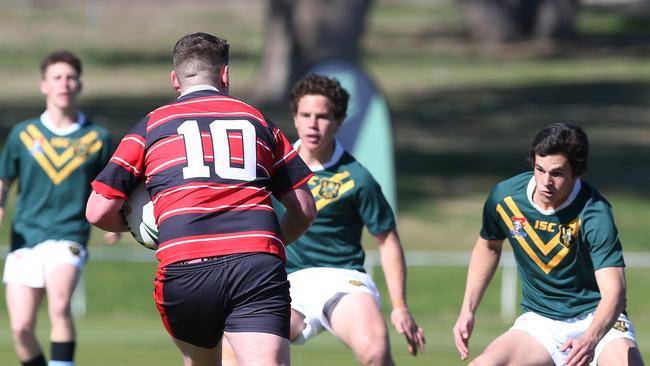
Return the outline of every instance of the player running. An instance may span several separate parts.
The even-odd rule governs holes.
[[[143,179],[153,199],[155,216],[159,229],[158,267],[154,296],[163,324],[184,356],[185,365],[216,365],[221,357],[220,340],[224,334],[237,352],[241,365],[289,365],[289,320],[290,310],[289,283],[286,278],[284,246],[307,230],[317,212],[306,182],[312,174],[282,133],[256,109],[228,95],[228,42],[205,33],[195,33],[183,37],[176,43],[173,53],[172,85],[181,94],[178,99],[151,112],[124,137],[110,162],[93,183],[93,192],[88,202],[87,217],[98,227],[127,231],[119,211],[125,199]],[[279,221],[270,201],[273,194],[288,208]]]
[[[90,183],[107,162],[114,148],[107,130],[91,122],[77,107],[77,99],[82,89],[81,77],[82,67],[80,59],[70,51],[60,50],[47,55],[41,63],[41,89],[46,101],[46,110],[41,116],[17,124],[8,135],[0,161],[0,224],[4,215],[4,208],[10,184],[17,179],[19,184],[16,208],[11,228],[11,247],[5,263],[3,280],[5,284],[7,307],[17,356],[22,365],[43,366],[47,363],[35,334],[36,321],[38,308],[46,295],[50,322],[51,365],[73,366],[76,343],[74,320],[71,313],[71,297],[87,258],[86,245],[91,229],[84,215],[85,203],[90,193]],[[105,238],[110,244],[119,240],[119,233],[106,233]]]

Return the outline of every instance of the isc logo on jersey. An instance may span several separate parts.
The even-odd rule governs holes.
[[[141,183],[129,196],[123,205],[122,210],[123,215],[127,223],[130,232],[137,242],[149,249],[156,250],[158,247],[158,230],[153,211],[153,203],[144,183]]]

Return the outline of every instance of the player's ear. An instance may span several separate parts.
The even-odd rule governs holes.
[[[221,82],[222,86],[225,89],[226,93],[229,87],[229,68],[227,64],[221,67],[219,73],[219,81]]]
[[[178,91],[179,93],[181,90],[181,86],[176,73],[175,70],[172,70],[170,74],[171,84],[174,90]]]

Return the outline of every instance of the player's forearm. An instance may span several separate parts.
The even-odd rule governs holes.
[[[103,230],[111,232],[124,232],[129,230],[124,218],[120,211],[122,205],[125,200],[119,199],[108,199],[93,191],[88,200],[86,210],[86,218],[91,224]]]
[[[379,250],[381,263],[393,309],[407,308],[406,299],[406,268],[404,252],[397,231],[393,230],[387,233],[375,236],[379,242]]]
[[[501,253],[501,245],[496,246],[492,243],[484,239],[479,238],[472,252],[468,268],[464,299],[461,311],[468,311],[474,314],[481,301],[485,291],[493,276],[498,266]]]
[[[621,298],[602,298],[594,314],[593,320],[590,326],[585,333],[585,336],[593,339],[597,342],[611,329],[618,317],[624,309],[625,305],[625,301]]]
[[[288,245],[299,238],[310,226],[313,220],[312,217],[305,215],[301,212],[287,210],[280,219],[280,226],[285,245]]]
[[[310,226],[316,217],[317,211],[313,197],[307,185],[308,184],[304,184],[299,187],[285,194],[280,200],[287,210],[279,220],[280,228],[286,245],[298,239]]]
[[[592,323],[585,333],[585,336],[593,338],[597,342],[609,331],[619,316],[624,311],[626,304],[626,296],[625,281],[623,272],[623,268],[606,268],[596,273],[598,283],[601,293],[601,299],[594,313],[594,317]]]

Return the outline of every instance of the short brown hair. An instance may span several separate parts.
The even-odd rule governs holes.
[[[199,32],[186,35],[177,41],[173,50],[172,60],[175,71],[180,77],[185,78],[195,76],[201,73],[217,74],[221,66],[228,64],[229,58],[229,45],[227,41],[206,33]]]
[[[573,172],[573,176],[581,176],[587,171],[588,165],[589,147],[588,138],[586,134],[579,126],[561,123],[556,123],[548,126],[539,132],[534,139],[530,148],[528,161],[531,166],[534,166],[536,156],[544,157],[550,155],[563,154],[568,160]]]
[[[322,95],[329,99],[333,111],[334,117],[338,122],[342,122],[346,115],[349,98],[349,94],[341,85],[338,80],[323,75],[313,74],[309,74],[295,84],[290,95],[292,111],[295,116],[298,109],[298,104],[301,98],[306,95]]]
[[[57,50],[49,54],[41,61],[40,68],[42,76],[44,76],[49,66],[58,63],[64,63],[68,64],[73,67],[79,76],[81,75],[82,71],[82,67],[81,60],[73,53],[67,50]]]

